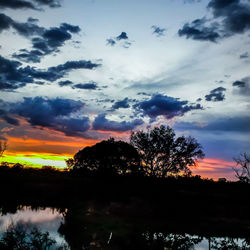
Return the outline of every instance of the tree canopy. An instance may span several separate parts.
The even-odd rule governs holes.
[[[113,137],[108,140],[104,140],[92,146],[84,148],[74,155],[74,158],[66,160],[69,169],[79,170],[87,172],[97,172],[105,175],[114,174],[120,174],[135,173],[146,176],[162,177],[166,177],[170,175],[176,175],[182,173],[189,176],[191,173],[190,167],[195,166],[197,160],[204,157],[201,145],[192,137],[183,137],[185,136],[176,137],[174,130],[170,127],[160,126],[146,132],[142,131],[132,132],[130,139],[130,144],[123,141],[115,141]]]
[[[176,137],[174,130],[168,126],[166,127],[162,125],[146,132],[142,131],[134,132],[131,135],[130,141],[132,145],[136,148],[140,156],[141,160],[141,165],[145,174],[150,176],[165,177],[170,176],[168,175],[178,174],[182,172],[190,176],[191,172],[190,167],[196,165],[196,161],[204,156],[201,145],[192,137],[183,137],[185,136]]]
[[[135,172],[140,162],[139,156],[135,148],[130,144],[123,141],[115,141],[113,137],[108,140],[104,140],[98,143],[93,146],[84,148],[74,155],[74,159],[68,160],[68,164],[75,169],[83,169],[91,171],[96,171],[100,173],[107,174],[123,174],[128,173]]]

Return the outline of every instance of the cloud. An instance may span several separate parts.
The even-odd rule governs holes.
[[[92,90],[96,90],[98,86],[97,85],[95,82],[92,82],[88,83],[81,83],[73,85],[72,88],[85,89]]]
[[[131,43],[133,42],[128,40],[128,36],[126,32],[121,32],[121,34],[115,37],[113,37],[106,39],[106,45],[112,46],[112,47],[116,45],[118,42],[122,47],[126,48],[128,48],[133,44]]]
[[[246,85],[246,83],[242,81],[236,81],[234,82],[233,82],[232,86],[236,86],[240,88],[244,88]]]
[[[112,131],[116,131],[123,132],[132,130],[136,127],[143,124],[143,121],[140,119],[136,119],[130,122],[123,121],[121,122],[111,121],[106,118],[106,114],[99,114],[95,119],[92,125],[94,130]]]
[[[19,121],[16,119],[7,115],[3,115],[5,116],[0,116],[1,118],[9,124],[16,126],[20,125],[19,124]]]
[[[212,13],[213,18],[213,22],[211,24],[211,20],[205,19],[198,19],[192,22],[191,24],[187,23],[178,32],[179,36],[186,36],[187,38],[191,38],[195,40],[205,40],[213,42],[217,41],[218,39],[222,39],[233,35],[243,33],[250,30],[250,5],[249,1],[231,0],[211,0],[208,4],[208,8]]]
[[[38,10],[40,5],[46,5],[52,8],[61,6],[60,1],[56,0],[32,0],[28,1],[24,0],[0,0],[0,6],[1,8],[20,9],[31,9]]]
[[[208,27],[204,26],[205,22],[205,20],[203,19],[195,19],[191,24],[187,23],[184,25],[182,29],[179,29],[178,34],[180,36],[186,36],[187,39],[190,38],[195,40],[206,41],[216,42],[219,37],[220,39],[220,36],[216,30],[216,27]]]
[[[245,132],[249,133],[250,131],[250,116],[237,116],[235,117],[229,117],[217,118],[217,119],[206,124],[191,123],[185,122],[181,122],[175,123],[174,127],[179,130],[194,130],[205,131],[209,131],[220,132],[218,131],[225,132],[240,132],[244,133]]]
[[[165,33],[166,29],[165,28],[161,28],[158,26],[154,25],[150,27],[153,29],[152,35],[153,34],[154,34],[158,37],[163,36],[165,36]]]
[[[129,103],[129,99],[127,98],[122,99],[124,100],[117,101],[112,105],[112,109],[127,108],[131,107],[130,106]]]
[[[202,109],[202,107],[200,104],[192,105],[188,105],[188,101],[181,101],[177,98],[166,96],[159,94],[155,94],[150,100],[146,100],[138,103],[134,105],[134,107],[138,112],[142,112],[143,114],[148,116],[153,119],[161,115],[168,119],[170,119],[177,116],[182,116],[187,112],[191,111],[192,110]]]
[[[15,53],[12,56],[12,57],[17,59],[21,61],[29,63],[29,62],[34,63],[39,63],[41,59],[45,54],[43,53],[39,50],[33,50],[29,51],[25,49],[21,49],[19,54]]]
[[[233,92],[240,95],[249,97],[250,93],[250,77],[246,77],[242,79],[242,80],[233,82],[232,86],[235,87]]]
[[[30,19],[25,23],[17,22],[8,16],[2,13],[0,13],[0,32],[1,32],[6,29],[8,29],[12,27],[15,30],[21,35],[27,37],[27,36],[36,35],[41,35],[44,31],[45,30],[44,28],[39,26],[36,24]]]
[[[69,33],[79,33],[80,31],[81,30],[79,26],[75,26],[65,23],[64,23],[59,26],[61,27],[53,27],[45,31],[42,35],[42,37],[47,46],[54,49],[59,47],[63,45],[65,41],[70,40],[72,37],[73,36]]]
[[[1,119],[8,123],[9,124],[16,126],[20,125],[19,124],[19,121],[15,118],[14,117],[10,117],[7,113],[6,109],[5,111],[7,105],[0,99],[0,119]]]
[[[20,50],[19,53],[14,53],[13,57],[26,62],[30,62],[35,63],[40,62],[41,58],[45,56],[54,52],[58,52],[60,47],[64,45],[66,41],[71,39],[73,34],[79,33],[81,30],[79,26],[75,26],[67,23],[63,23],[58,27],[52,27],[47,29],[36,24],[36,22],[39,20],[31,18],[28,18],[27,22],[18,22],[14,20],[1,12],[0,17],[0,33],[4,30],[12,28],[20,35],[26,37],[32,37],[31,41],[32,43],[33,50],[29,51],[25,49]]]
[[[60,0],[32,0],[34,1],[41,5],[47,5],[52,8],[59,7],[61,7]]]
[[[33,50],[29,51],[22,51],[21,49],[22,54],[15,54],[13,55],[15,58],[22,59],[27,62],[40,62],[41,58],[45,56],[54,52],[58,52],[60,47],[64,45],[66,41],[70,40],[72,37],[71,33],[76,34],[74,33],[79,33],[81,29],[80,28],[79,26],[74,26],[66,23],[62,23],[59,27],[53,27],[49,29],[45,29],[41,28],[39,29],[43,29],[43,32],[39,34],[37,31],[37,36],[32,38],[32,44]]]
[[[5,83],[1,85],[2,89],[16,89],[24,86],[28,83],[33,83],[37,80],[46,80],[51,82],[59,79],[63,77],[73,70],[78,69],[87,69],[91,70],[95,68],[100,66],[100,64],[93,63],[90,61],[81,60],[77,61],[68,61],[65,63],[54,67],[50,67],[46,70],[37,69],[33,67],[27,66],[23,68],[21,63],[17,61],[7,59],[1,56],[0,57],[0,82]]]
[[[123,40],[127,40],[128,38],[127,33],[125,32],[120,32],[122,33],[118,36],[116,38],[117,41]]]
[[[222,22],[222,27],[224,28],[224,32],[228,34],[228,35],[232,35],[235,33],[242,33],[250,29],[250,7],[249,2],[242,2],[238,0],[231,0],[227,1],[219,0],[211,0],[208,5],[208,7],[212,10],[214,17],[223,18],[224,18]]]
[[[74,85],[73,84],[73,82],[68,80],[64,80],[66,81],[62,81],[58,82],[59,86],[63,87],[64,86]]]
[[[65,135],[70,136],[81,135],[88,130],[90,126],[88,117],[77,117],[77,112],[81,112],[85,104],[80,101],[77,101],[69,99],[59,98],[52,99],[48,99],[41,97],[37,97],[33,98],[24,98],[23,102],[11,103],[9,105],[10,107],[8,113],[14,115],[25,118],[30,125],[50,128],[57,131],[63,132]],[[4,119],[9,123],[11,123],[11,120]]]
[[[250,58],[249,57],[249,56],[248,52],[246,52],[240,55],[240,59]]]
[[[107,45],[113,46],[117,43],[116,42],[114,39],[110,38],[105,40],[107,41]]]
[[[226,91],[226,89],[222,87],[219,87],[210,91],[210,94],[206,95],[205,96],[205,100],[208,101],[214,101],[212,102],[222,101],[226,98],[225,97],[224,91]]]

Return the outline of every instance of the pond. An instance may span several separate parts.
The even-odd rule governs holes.
[[[93,212],[91,206],[85,209],[61,210],[48,207],[42,208],[43,207],[34,208],[27,206],[19,206],[16,211],[1,213],[0,220],[0,235],[3,235],[10,226],[22,225],[25,230],[30,230],[36,228],[42,232],[48,232],[50,237],[57,242],[48,249],[139,249],[193,249],[197,250],[214,249],[250,249],[249,240],[243,238],[239,239],[226,237],[207,237],[182,233],[172,233],[160,231],[157,232],[148,230],[148,228],[140,227],[136,221],[134,225],[126,222],[120,218],[114,218],[107,215],[102,216]]]
[[[62,235],[58,234],[58,229],[64,220],[63,214],[56,209],[50,208],[48,207],[44,208],[40,207],[35,209],[28,206],[19,206],[15,213],[8,212],[5,214],[1,214],[0,219],[0,235],[1,235],[12,226],[21,226],[25,230],[31,230],[35,228],[42,232],[48,232],[50,237],[57,242],[49,249],[56,249],[62,246],[67,245],[65,240]]]

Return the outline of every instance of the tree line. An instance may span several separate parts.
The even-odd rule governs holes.
[[[168,126],[166,127],[163,125],[147,131],[142,131],[132,132],[130,138],[130,144],[121,140],[117,141],[113,138],[106,140],[104,140],[92,146],[85,147],[75,154],[73,158],[66,160],[67,165],[69,170],[73,171],[77,171],[85,173],[94,173],[108,175],[125,175],[129,174],[156,177],[165,177],[182,174],[188,176],[192,175],[190,167],[195,166],[198,159],[201,159],[205,156],[201,145],[192,137],[187,137],[183,136],[177,137],[173,129]]]

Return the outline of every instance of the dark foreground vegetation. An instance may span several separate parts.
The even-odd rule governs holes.
[[[248,175],[246,170],[249,166],[249,160],[246,154],[236,162],[243,170],[237,172],[240,178],[238,182],[227,182],[223,177],[219,182],[191,175],[190,166],[194,166],[197,159],[204,156],[201,147],[193,138],[175,137],[174,131],[169,128],[161,127],[145,133],[141,131],[131,135],[131,144],[111,139],[98,143],[91,147],[87,147],[81,150],[71,159],[67,161],[68,167],[63,172],[50,167],[43,167],[42,169],[26,168],[19,164],[13,166],[3,163],[0,167],[0,206],[2,215],[8,212],[15,213],[20,204],[35,207],[53,207],[59,209],[64,215],[64,223],[60,226],[59,231],[65,238],[72,249],[82,249],[82,246],[94,244],[91,249],[162,249],[178,243],[180,247],[171,247],[175,249],[186,249],[200,241],[205,237],[225,236],[245,238],[245,245],[249,243],[250,229],[250,188]],[[235,242],[212,242],[215,249],[236,249],[228,247]],[[112,246],[107,243],[112,235]],[[193,237],[186,234],[197,235]]]
[[[2,214],[9,212],[14,213],[22,205],[37,207],[55,207],[64,214],[64,222],[59,229],[72,249],[80,249],[84,245],[98,244],[104,249],[162,249],[170,244],[191,244],[197,237],[190,237],[185,234],[197,235],[208,238],[222,236],[248,238],[250,234],[250,217],[249,210],[250,184],[240,182],[217,182],[206,179],[202,179],[198,176],[190,177],[183,177],[179,176],[164,178],[123,175],[105,176],[96,174],[82,175],[75,171],[59,171],[48,167],[40,169],[0,166],[0,205]],[[112,245],[106,245],[112,231]],[[228,247],[230,242],[220,242],[228,246],[220,249],[236,249]],[[181,246],[173,249],[189,249]],[[166,244],[167,237],[171,237]],[[88,249],[101,249],[97,247]]]
[[[105,176],[99,175],[81,176],[77,172],[59,171],[47,168],[46,169],[20,168],[10,168],[1,166],[0,171],[0,204],[3,213],[9,211],[15,212],[19,204],[25,205],[38,206],[49,206],[61,208],[69,208],[73,209],[81,205],[91,204],[102,207],[100,214],[104,215],[108,214],[138,219],[166,221],[170,230],[181,230],[188,232],[204,231],[209,232],[211,226],[211,232],[220,234],[229,233],[236,234],[249,233],[250,217],[250,213],[241,211],[248,211],[250,207],[250,187],[247,183],[235,182],[217,182],[206,179],[202,179],[198,176],[190,177],[171,177],[160,179],[153,177],[123,176]]]

